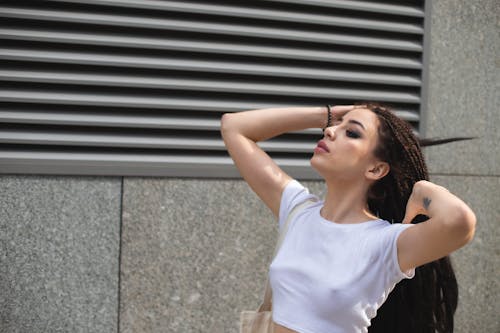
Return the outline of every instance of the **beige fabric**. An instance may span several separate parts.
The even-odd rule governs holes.
[[[272,311],[265,311],[261,312],[257,311],[242,311],[240,317],[240,333],[273,333],[273,328]]]

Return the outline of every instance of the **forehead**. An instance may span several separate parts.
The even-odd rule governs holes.
[[[366,131],[367,132],[375,134],[377,131],[379,124],[378,116],[372,111],[368,109],[354,109],[342,117],[346,120],[355,120],[363,124]]]

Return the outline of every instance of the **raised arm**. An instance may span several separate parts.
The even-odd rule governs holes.
[[[221,133],[228,151],[240,173],[253,190],[272,211],[274,215],[278,216],[282,191],[291,178],[259,147],[256,143],[287,132],[300,130],[308,128],[321,128],[325,126],[327,121],[327,107],[295,107],[293,108],[274,108],[224,114],[221,123]]]
[[[476,217],[472,210],[460,199],[443,187],[427,181],[420,181],[415,184],[407,205],[405,218],[402,223],[409,223],[418,214],[428,215],[429,219],[403,231],[397,240],[398,254],[398,259],[401,269],[404,271],[441,258],[462,247],[472,239],[475,231]]]

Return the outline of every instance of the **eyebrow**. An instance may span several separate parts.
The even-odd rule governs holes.
[[[360,122],[356,120],[351,119],[347,121],[349,122],[347,123],[352,123],[358,125],[364,129],[365,130],[366,130],[363,124]]]

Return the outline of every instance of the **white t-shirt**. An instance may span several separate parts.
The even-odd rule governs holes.
[[[270,266],[270,279],[273,295],[273,319],[276,323],[301,333],[339,333],[366,332],[371,320],[397,282],[405,278],[413,278],[414,270],[405,273],[401,271],[398,263],[396,242],[399,234],[412,224],[392,224],[383,220],[375,220],[354,224],[340,224],[329,221],[321,217],[320,212],[323,202],[311,194],[298,182],[294,180],[287,185],[282,196],[279,217],[279,224],[281,229],[292,208],[308,199],[313,199],[317,201],[298,212],[290,223],[288,231],[280,249]]]

